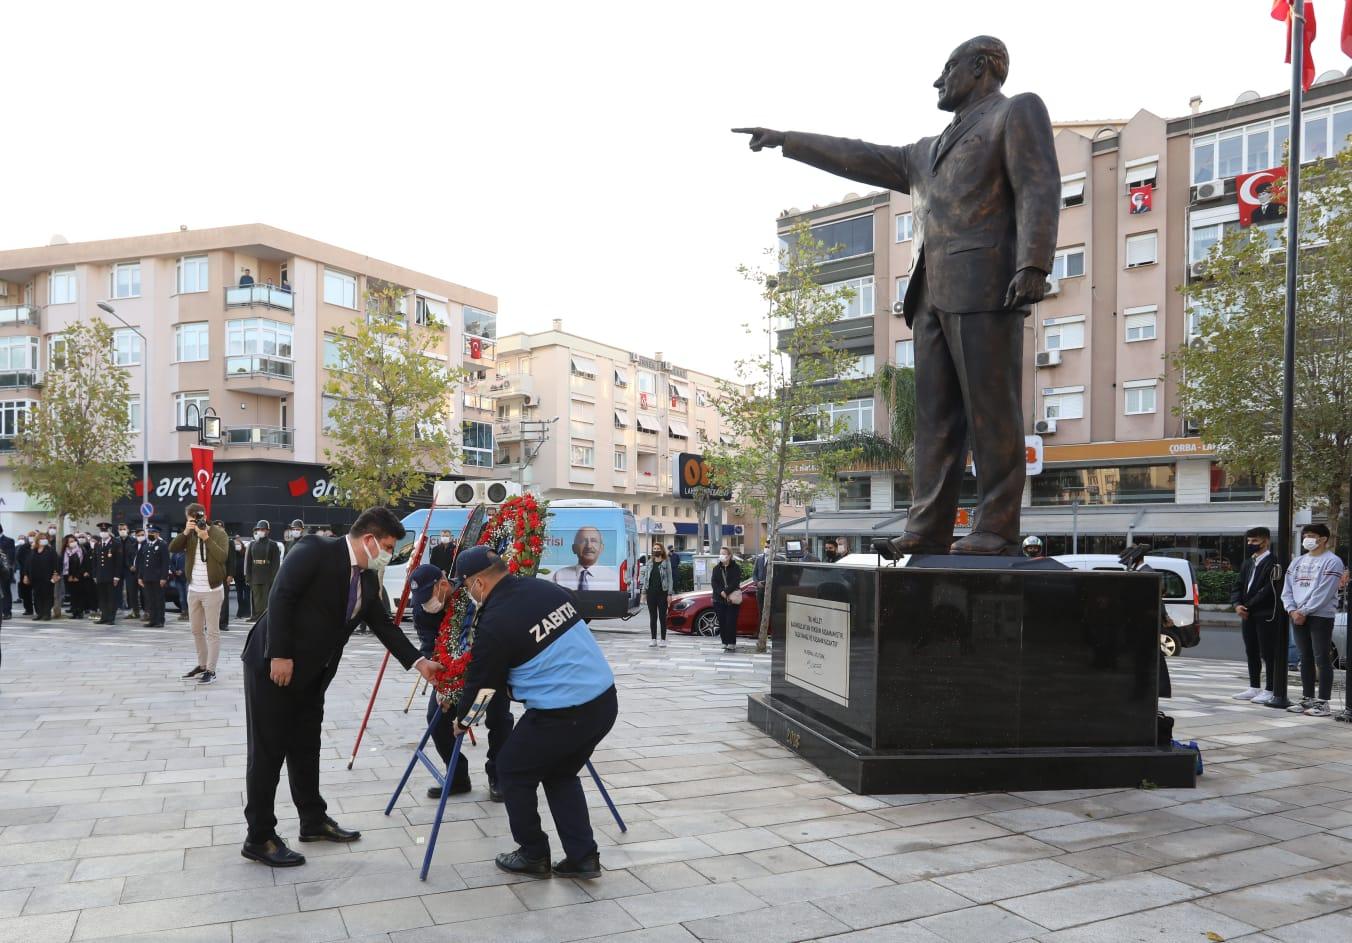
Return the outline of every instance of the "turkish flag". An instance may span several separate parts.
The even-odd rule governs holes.
[[[212,483],[214,472],[214,450],[208,447],[194,445],[192,449],[194,492],[198,503],[202,504],[205,510],[205,514],[210,520]]]
[[[472,359],[482,359],[482,340],[473,336],[470,340],[470,355]]]
[[[1316,18],[1312,0],[1308,0],[1304,5],[1305,23],[1303,38],[1304,55],[1302,73],[1302,89],[1307,92],[1315,80],[1316,69],[1312,57],[1311,46],[1316,34]],[[1287,22],[1287,33],[1285,62],[1291,63],[1291,43],[1293,20],[1291,0],[1274,0],[1270,13],[1273,19]],[[1352,15],[1352,0],[1347,0],[1343,27],[1344,33],[1343,44],[1345,52],[1352,41],[1348,37],[1348,17]]]
[[[288,488],[292,497],[299,497],[304,494],[308,487],[307,479],[304,476],[288,481]]]
[[[1345,10],[1341,30],[1340,43],[1342,51],[1347,55],[1352,57],[1352,0],[1345,0]]]
[[[1237,201],[1239,212],[1239,223],[1242,228],[1281,221],[1286,215],[1286,196],[1285,187],[1281,182],[1286,176],[1286,166],[1251,173],[1237,175],[1235,179]]]
[[[1129,194],[1129,214],[1141,214],[1150,212],[1152,208],[1153,186],[1147,185],[1131,188]]]

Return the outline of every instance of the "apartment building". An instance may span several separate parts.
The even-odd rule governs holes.
[[[1187,418],[1176,414],[1179,377],[1169,369],[1165,356],[1195,335],[1197,312],[1187,310],[1179,286],[1203,274],[1198,264],[1227,230],[1238,226],[1234,176],[1280,165],[1288,104],[1286,92],[1262,96],[1250,91],[1226,106],[1204,111],[1194,98],[1192,114],[1169,120],[1143,110],[1127,120],[1065,122],[1054,125],[1063,192],[1058,245],[1047,298],[1026,318],[1023,344],[1026,432],[1042,448],[1042,469],[1029,477],[1024,498],[1024,530],[1045,537],[1055,553],[1077,539],[1080,550],[1117,550],[1125,538],[1237,558],[1243,530],[1257,523],[1275,527],[1276,510],[1264,483],[1223,468]],[[882,362],[914,366],[912,335],[892,306],[903,295],[913,263],[910,197],[895,193],[848,194],[838,204],[783,211],[776,223],[781,234],[806,219],[817,237],[840,248],[822,268],[823,282],[848,284],[856,293],[834,331],[840,346],[858,352],[860,371],[871,372]],[[862,466],[841,477],[836,490],[816,502],[814,515],[790,523],[788,532],[819,538],[839,534],[860,541],[902,529],[911,491],[904,475]],[[1325,72],[1305,97],[1303,162],[1315,161],[1347,146],[1352,129],[1352,75]],[[853,426],[869,431],[889,428],[884,405],[867,396],[832,407]],[[965,479],[962,504],[975,504],[975,479]]]
[[[494,371],[496,299],[487,293],[264,225],[244,225],[80,243],[55,238],[49,246],[0,252],[0,519],[11,532],[45,522],[50,512],[15,487],[7,458],[27,411],[41,398],[45,373],[59,360],[63,333],[71,324],[101,317],[114,328],[115,361],[130,372],[132,453],[137,492],[112,509],[116,520],[139,520],[141,457],[148,443],[154,520],[178,525],[191,494],[191,447],[198,439],[192,427],[208,407],[221,417],[224,437],[216,449],[213,512],[235,530],[249,530],[257,518],[268,518],[278,530],[293,518],[341,526],[351,522],[353,512],[319,502],[333,488],[323,464],[330,399],[322,392],[330,372],[340,368],[336,337],[367,316],[364,299],[367,289],[391,284],[406,291],[402,315],[407,323],[443,325],[435,356],[451,367],[470,366],[486,376]],[[488,402],[469,391],[444,416],[446,428],[464,436],[464,461],[458,468],[437,470],[439,476],[489,477],[493,469],[493,425]],[[143,371],[149,371],[150,400],[142,403]],[[111,305],[120,321],[98,309],[100,301]]]
[[[549,332],[508,334],[498,339],[496,376],[487,391],[496,406],[497,474],[512,477],[550,500],[590,498],[617,501],[633,510],[641,534],[675,544],[680,549],[695,549],[699,521],[694,502],[675,497],[673,462],[680,453],[702,453],[705,443],[728,440],[715,405],[719,380],[715,376],[671,364],[659,352],[650,357],[566,332],[557,319]],[[753,546],[757,535],[747,532],[741,508],[731,501],[724,506],[723,542],[736,547]]]

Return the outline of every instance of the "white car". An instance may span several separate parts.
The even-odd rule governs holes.
[[[1144,563],[1163,575],[1165,608],[1175,627],[1161,631],[1161,650],[1168,656],[1177,656],[1182,648],[1196,646],[1200,640],[1200,599],[1191,565],[1186,559],[1149,555],[1144,558]],[[1071,568],[1086,571],[1121,571],[1125,569],[1114,554],[1057,555],[1053,559]]]

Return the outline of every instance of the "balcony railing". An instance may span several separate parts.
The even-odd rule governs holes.
[[[294,311],[294,295],[290,289],[266,284],[254,284],[241,286],[229,286],[224,289],[226,307],[262,306],[281,310]]]
[[[21,326],[40,326],[40,309],[26,305],[0,307],[0,327]]]
[[[524,374],[515,374],[506,376],[499,376],[490,381],[486,392],[489,397],[499,400],[505,400],[517,398],[533,399],[535,391],[534,380],[532,376]]]
[[[224,430],[224,442],[225,446],[247,446],[253,448],[270,448],[293,449],[294,428],[266,426],[245,426],[243,427],[229,427]]]
[[[257,355],[226,357],[226,378],[264,376],[290,380],[294,379],[294,361],[289,359]]]
[[[43,383],[43,370],[21,369],[19,370],[0,370],[0,389],[34,388],[41,387]]]

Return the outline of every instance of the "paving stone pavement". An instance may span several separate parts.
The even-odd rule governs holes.
[[[245,737],[238,655],[246,634],[239,625],[225,637],[219,683],[205,688],[177,679],[194,660],[187,624],[158,628],[6,623],[0,681],[0,943],[114,939],[222,943],[352,940],[389,943],[550,941],[792,943],[796,941],[968,943],[1243,940],[1256,943],[1352,940],[1352,727],[1236,703],[1241,665],[1184,658],[1173,662],[1175,733],[1202,744],[1208,769],[1197,790],[1105,790],[950,796],[853,796],[745,723],[745,696],[768,686],[768,656],[722,653],[716,640],[674,637],[668,649],[651,649],[642,635],[599,634],[620,682],[620,722],[594,758],[631,828],[622,836],[588,785],[606,874],[595,882],[521,880],[497,871],[491,857],[511,845],[503,808],[486,800],[481,747],[469,750],[477,791],[451,800],[428,882],[416,878],[435,805],[424,796],[430,777],[418,770],[389,818],[382,811],[421,730],[423,700],[406,716],[410,675],[388,674],[354,770],[345,764],[382,652],[370,637],[354,638],[328,697],[323,760],[325,793],[336,820],[365,834],[353,845],[305,845],[308,866],[275,872],[240,858]],[[280,832],[295,837],[294,809],[282,804]]]

